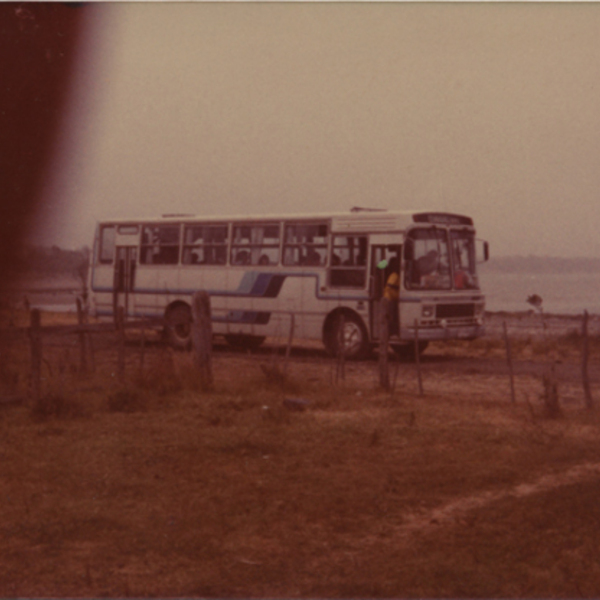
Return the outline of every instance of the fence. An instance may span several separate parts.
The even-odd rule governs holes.
[[[83,297],[77,297],[75,305],[77,314],[77,324],[67,325],[41,325],[40,310],[29,309],[30,321],[28,326],[11,327],[0,330],[0,340],[6,341],[26,338],[30,347],[31,380],[30,391],[32,398],[38,398],[42,392],[42,367],[44,360],[44,340],[50,337],[72,337],[78,352],[78,372],[86,373],[95,369],[94,336],[104,333],[114,334],[116,354],[116,372],[120,380],[125,376],[125,348],[126,330],[137,330],[142,333],[139,347],[141,368],[144,364],[146,330],[164,327],[165,323],[162,318],[126,320],[120,312],[114,323],[88,323]],[[503,340],[506,356],[507,376],[509,383],[511,402],[516,403],[514,364],[511,343],[528,336],[536,337],[543,341],[562,336],[575,335],[581,347],[581,378],[586,408],[590,409],[594,407],[589,374],[590,338],[600,332],[600,318],[587,315],[567,317],[550,317],[533,313],[527,313],[519,316],[496,314],[489,319],[488,328],[492,336]],[[213,379],[211,362],[212,332],[210,317],[210,299],[206,293],[200,291],[193,299],[192,339],[195,352],[194,358],[199,380],[204,388],[213,386]],[[383,335],[379,353],[379,385],[393,394],[398,374],[398,366],[390,378],[388,342]],[[419,396],[425,395],[421,360],[418,353],[419,329],[415,321],[415,357],[414,366]],[[294,314],[290,313],[290,326],[285,353],[282,377],[286,376],[294,335],[295,321]],[[341,351],[335,359],[335,383],[345,379],[345,356]],[[550,360],[546,376],[549,391],[556,386]],[[387,331],[386,309],[379,311],[382,316],[381,331]]]
[[[140,364],[143,369],[145,349],[145,332],[149,329],[162,329],[166,324],[164,318],[152,318],[125,320],[122,307],[118,309],[114,323],[89,323],[82,298],[76,297],[77,324],[41,325],[41,311],[36,308],[31,309],[26,301],[24,305],[29,314],[29,326],[11,326],[0,330],[0,340],[5,344],[26,339],[30,347],[30,395],[35,402],[42,394],[42,368],[44,361],[44,340],[58,336],[63,338],[69,336],[77,340],[79,358],[78,372],[84,375],[95,368],[94,335],[112,333],[116,338],[116,371],[121,381],[125,375],[125,352],[126,330],[137,330],[141,332],[140,355]],[[197,292],[193,298],[193,318],[190,324],[197,368],[201,385],[206,388],[212,386],[211,350],[212,334],[209,296],[204,292]]]

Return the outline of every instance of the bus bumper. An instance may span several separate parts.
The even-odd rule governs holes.
[[[419,326],[418,331],[418,339],[424,341],[447,340],[453,339],[464,340],[472,340],[481,337],[485,334],[485,326],[482,324],[456,324],[448,323],[448,324],[432,326]],[[416,337],[416,332],[415,327],[401,327],[400,332],[400,339],[403,341],[413,341]]]

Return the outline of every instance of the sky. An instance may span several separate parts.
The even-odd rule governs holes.
[[[73,91],[33,240],[70,249],[91,244],[97,219],[151,217],[167,213],[223,215],[345,211],[354,206],[458,212],[473,216],[479,237],[489,241],[492,255],[600,256],[600,3],[236,3],[100,3],[88,14],[89,26],[77,69]]]

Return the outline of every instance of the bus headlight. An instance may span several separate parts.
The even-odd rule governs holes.
[[[429,319],[434,317],[435,313],[435,306],[433,305],[423,305],[422,308],[422,318],[425,319]]]

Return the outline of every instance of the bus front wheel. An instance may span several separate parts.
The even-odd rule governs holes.
[[[185,304],[178,304],[169,308],[166,313],[165,337],[167,342],[173,347],[177,349],[184,349],[186,350],[191,348],[192,316],[190,307]]]
[[[331,355],[338,356],[343,352],[345,357],[349,359],[359,359],[365,357],[369,348],[367,332],[360,317],[352,313],[339,313],[331,317],[331,321],[327,329],[324,342],[327,350]]]

